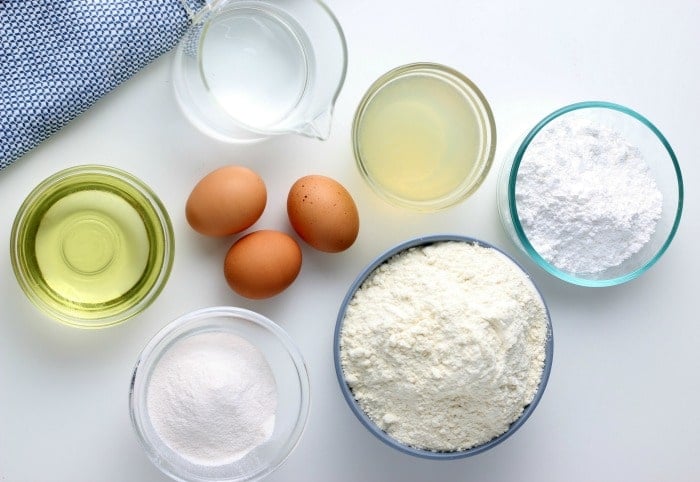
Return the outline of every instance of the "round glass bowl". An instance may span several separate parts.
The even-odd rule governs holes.
[[[308,374],[301,354],[288,334],[279,326],[260,314],[244,309],[232,307],[212,307],[198,310],[187,314],[170,323],[153,337],[142,351],[134,369],[130,390],[129,408],[133,427],[142,446],[153,463],[164,473],[176,480],[191,482],[196,481],[240,481],[257,480],[271,473],[283,463],[297,444],[306,424],[310,403],[310,395]],[[268,363],[275,380],[278,398],[274,430],[270,439],[256,447],[241,459],[225,465],[210,466],[194,464],[168,446],[158,434],[149,416],[148,405],[149,387],[154,370],[164,355],[179,342],[189,337],[205,333],[230,333],[245,339],[260,351]]]
[[[87,328],[105,327],[121,322],[139,313],[152,303],[163,288],[170,274],[174,253],[173,231],[169,217],[161,202],[148,186],[127,172],[107,166],[85,165],[65,169],[44,180],[29,194],[19,209],[11,231],[11,257],[13,269],[20,286],[30,300],[46,314],[69,325]]]
[[[518,247],[524,251],[536,264],[551,274],[571,284],[592,287],[601,287],[617,285],[636,278],[648,270],[662,255],[671,243],[680,222],[683,202],[683,184],[680,168],[674,152],[665,137],[649,120],[627,107],[607,102],[582,102],[563,107],[544,118],[532,129],[504,163],[498,179],[498,208],[503,226]],[[579,273],[562,270],[543,257],[533,245],[524,228],[518,210],[518,175],[521,164],[533,142],[548,126],[568,117],[594,123],[619,133],[622,139],[638,149],[663,198],[660,218],[650,239],[643,247],[620,264],[594,273]]]
[[[496,145],[496,130],[492,112],[484,96],[474,83],[460,73],[446,66],[429,63],[417,63],[399,67],[385,74],[372,84],[359,105],[355,115],[352,133],[354,153],[360,172],[375,192],[385,199],[397,205],[421,211],[435,211],[455,205],[469,196],[481,185],[491,167]]]
[[[545,343],[545,356],[542,374],[534,397],[515,421],[511,423],[507,431],[485,443],[460,451],[433,451],[414,447],[398,441],[378,426],[364,411],[354,396],[351,388],[346,379],[341,358],[341,344],[343,325],[348,305],[370,275],[393,257],[409,249],[449,241],[463,242],[493,249],[504,255],[508,259],[529,279],[527,274],[518,263],[494,246],[476,239],[457,235],[431,235],[408,240],[386,251],[365,267],[350,287],[342,303],[338,315],[334,335],[334,361],[337,378],[345,400],[362,425],[381,441],[393,448],[407,454],[423,458],[439,460],[449,460],[473,456],[491,449],[505,440],[518,430],[535,410],[545,390],[552,366],[553,352],[553,335],[550,317],[545,303],[536,287],[532,284],[545,309],[547,320],[547,331]]]

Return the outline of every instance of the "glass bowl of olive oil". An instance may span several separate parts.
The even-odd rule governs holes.
[[[77,327],[94,328],[114,325],[138,314],[153,302],[164,286],[170,274],[174,253],[174,238],[170,219],[162,203],[149,187],[131,174],[115,168],[96,165],[85,165],[65,169],[44,180],[29,194],[19,209],[11,231],[11,259],[14,272],[20,286],[29,299],[46,314],[60,321]]]
[[[372,84],[357,108],[352,131],[354,153],[360,172],[373,190],[391,203],[421,211],[436,211],[450,207],[467,198],[482,184],[492,164],[496,145],[496,128],[492,112],[487,100],[475,84],[461,73],[449,67],[432,63],[416,63],[399,67],[383,75]]]

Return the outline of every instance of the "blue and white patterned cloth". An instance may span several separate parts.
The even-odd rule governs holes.
[[[93,104],[102,96],[130,77],[150,62],[173,47],[189,25],[188,15],[180,0],[0,0],[0,169],[4,168],[54,133]],[[197,0],[187,0],[188,5],[197,7]]]

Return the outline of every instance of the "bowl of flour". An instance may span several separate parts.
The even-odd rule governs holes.
[[[498,207],[503,226],[517,245],[543,269],[563,280],[578,285],[596,287],[612,286],[637,278],[657,262],[671,243],[680,222],[683,202],[683,184],[679,164],[672,148],[664,136],[649,120],[627,107],[605,102],[582,102],[561,108],[543,119],[530,131],[502,167],[498,183]]]
[[[503,252],[484,242],[458,235],[432,235],[411,239],[388,250],[366,267],[351,286],[339,310],[334,337],[334,353],[336,373],[345,400],[362,425],[383,442],[399,451],[423,458],[447,460],[476,455],[492,448],[505,440],[520,428],[534,411],[545,389],[552,364],[553,342],[550,318],[545,304],[538,290],[520,266]]]
[[[309,409],[309,381],[303,358],[290,337],[281,327],[258,313],[236,307],[211,307],[191,312],[170,323],[152,338],[143,350],[137,362],[132,378],[129,402],[132,425],[147,455],[160,470],[175,480],[186,481],[242,481],[257,480],[269,474],[283,463],[297,444],[305,426]]]

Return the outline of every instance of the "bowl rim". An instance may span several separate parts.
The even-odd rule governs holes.
[[[553,330],[548,306],[541,292],[530,275],[518,262],[498,247],[476,238],[454,234],[432,234],[415,237],[402,242],[386,250],[363,268],[348,290],[341,304],[337,317],[334,333],[333,352],[336,377],[345,400],[351,410],[364,427],[383,443],[403,453],[421,458],[437,460],[453,460],[473,456],[486,451],[498,445],[507,439],[523,425],[535,410],[545,391],[551,371],[554,352]],[[340,342],[343,323],[347,306],[356,292],[375,269],[386,262],[395,255],[411,248],[449,241],[463,242],[496,250],[514,263],[529,280],[543,303],[547,320],[547,334],[545,344],[545,359],[541,379],[532,401],[524,408],[523,412],[510,426],[506,432],[485,443],[466,450],[451,452],[437,452],[413,447],[399,442],[378,427],[364,412],[355,399],[344,377],[340,354]]]
[[[300,350],[289,334],[279,325],[263,315],[248,309],[230,306],[214,306],[194,310],[184,314],[166,324],[148,341],[141,351],[134,365],[129,388],[129,412],[132,428],[140,444],[153,464],[163,473],[176,480],[184,482],[213,482],[258,480],[278,469],[289,457],[299,443],[306,426],[310,409],[310,384],[308,370]],[[147,418],[147,413],[142,413],[138,405],[138,399],[146,396],[148,378],[156,364],[152,365],[145,373],[141,367],[147,362],[159,357],[172,346],[173,340],[163,345],[172,334],[192,324],[176,337],[181,339],[190,333],[206,327],[208,319],[215,319],[220,322],[232,323],[236,320],[241,320],[261,327],[279,340],[285,348],[298,374],[300,404],[298,417],[285,446],[285,450],[270,465],[247,477],[231,477],[221,478],[203,477],[189,473],[183,474],[179,472],[177,467],[163,461],[157,448],[144,433],[142,424]]]
[[[393,205],[420,211],[431,212],[443,210],[456,205],[474,194],[483,183],[491,169],[495,156],[497,140],[497,131],[493,111],[483,92],[472,80],[458,70],[443,64],[432,62],[416,62],[398,66],[381,75],[367,89],[355,111],[351,128],[351,137],[355,163],[362,176],[376,194]],[[360,126],[366,110],[379,92],[392,82],[405,76],[418,74],[427,75],[437,78],[468,98],[475,116],[488,142],[479,154],[477,161],[484,160],[478,174],[470,184],[461,186],[460,189],[440,198],[426,201],[413,201],[386,192],[367,172],[360,148],[359,136]]]
[[[131,173],[116,167],[98,164],[80,164],[60,170],[43,179],[26,196],[18,209],[11,229],[10,240],[10,258],[14,274],[20,287],[30,301],[44,314],[66,325],[84,329],[98,329],[117,325],[141,313],[155,301],[165,287],[170,276],[174,259],[175,244],[174,233],[171,220],[167,210],[161,200],[146,183]],[[151,286],[137,301],[125,309],[115,314],[93,318],[74,316],[47,303],[36,294],[35,285],[27,274],[23,261],[24,251],[20,235],[29,220],[27,211],[46,191],[56,184],[67,181],[75,177],[91,174],[116,179],[137,191],[154,214],[154,223],[163,237],[163,255],[159,258],[160,266],[158,273]]]
[[[621,284],[632,280],[640,276],[659,260],[669,246],[677,231],[682,213],[684,194],[681,170],[676,156],[669,142],[657,127],[644,116],[625,106],[607,101],[585,101],[568,105],[558,109],[548,115],[538,122],[528,133],[517,149],[509,174],[507,187],[508,211],[514,230],[519,241],[530,258],[545,271],[569,283],[586,287],[606,287]],[[614,278],[597,280],[578,277],[560,269],[550,263],[541,256],[531,244],[524,231],[518,215],[515,197],[515,188],[518,170],[525,152],[536,135],[552,121],[563,115],[575,111],[590,108],[596,108],[613,110],[632,117],[647,127],[659,140],[667,152],[669,156],[676,174],[678,191],[678,202],[672,227],[665,241],[658,251],[647,263],[631,272]]]

